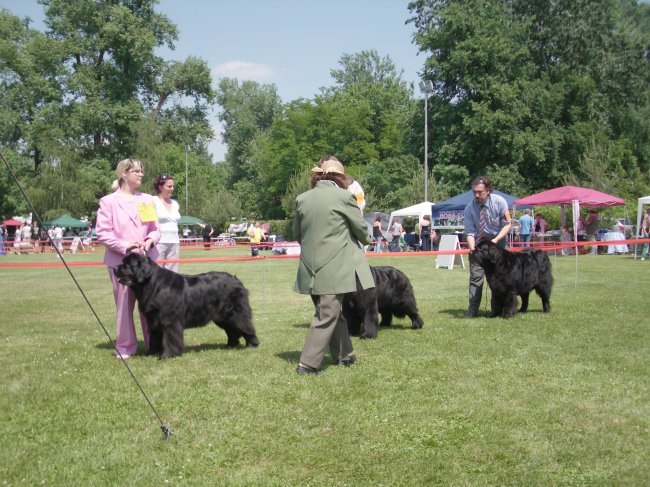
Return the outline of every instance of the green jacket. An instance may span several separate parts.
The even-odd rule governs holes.
[[[296,211],[293,227],[294,235],[301,245],[301,256],[294,290],[303,294],[321,295],[326,294],[342,294],[357,291],[356,278],[358,276],[362,289],[374,288],[374,281],[361,244],[371,244],[371,239],[367,231],[367,226],[352,194],[329,181],[319,181],[313,189],[299,195],[296,201]]]

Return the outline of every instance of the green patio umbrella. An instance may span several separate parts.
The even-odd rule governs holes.
[[[204,220],[201,219],[196,217],[185,215],[187,216],[181,216],[181,218],[179,221],[179,225],[188,225],[203,224]]]
[[[80,228],[89,226],[90,222],[76,219],[67,214],[66,214],[44,223],[48,226],[54,226],[58,225],[62,227],[69,227]]]

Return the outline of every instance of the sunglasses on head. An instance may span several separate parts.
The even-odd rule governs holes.
[[[168,173],[164,173],[160,175],[159,178],[160,181],[164,181],[169,179],[173,179],[171,175]]]

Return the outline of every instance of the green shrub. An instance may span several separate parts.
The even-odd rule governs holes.
[[[293,220],[284,219],[282,220],[269,220],[265,221],[270,225],[269,229],[268,234],[282,235],[285,241],[289,241],[294,239],[292,228]]]
[[[408,216],[403,219],[402,225],[404,229],[405,232],[409,233],[414,232],[415,228],[415,227],[418,222],[417,218],[412,216]]]

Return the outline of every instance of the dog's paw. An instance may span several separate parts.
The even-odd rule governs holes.
[[[260,343],[257,337],[251,338],[253,339],[248,340],[245,347],[248,348],[253,348],[258,347]]]
[[[160,355],[160,360],[165,360],[174,358],[180,356],[180,354],[179,354],[164,353]]]

